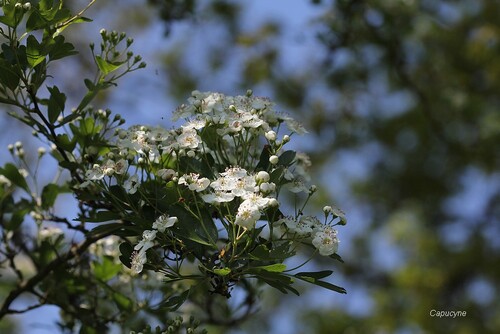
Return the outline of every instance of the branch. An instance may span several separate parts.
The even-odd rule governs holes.
[[[51,273],[58,268],[64,265],[69,261],[76,257],[78,257],[84,253],[90,245],[103,238],[110,235],[111,233],[102,234],[90,237],[77,246],[74,247],[64,255],[55,259],[42,269],[34,276],[28,280],[19,284],[17,288],[11,291],[3,303],[2,307],[0,309],[0,318],[1,320],[6,314],[19,313],[15,310],[10,309],[11,304],[22,294],[26,292],[31,291]]]
[[[61,155],[64,160],[68,162],[71,162],[65,150],[59,146],[57,136],[54,129],[52,125],[43,114],[40,109],[38,105],[37,98],[35,94],[27,84],[27,91],[33,103],[34,107],[32,110],[35,114],[39,116],[49,132],[52,139],[51,141],[55,144],[57,149]],[[70,170],[71,174],[80,184],[83,180],[74,170]]]

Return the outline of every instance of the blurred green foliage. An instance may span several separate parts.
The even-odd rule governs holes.
[[[500,331],[500,301],[497,297],[500,278],[500,250],[498,246],[500,207],[499,151],[500,133],[499,91],[500,79],[500,3],[495,1],[340,0],[336,1],[310,1],[311,10],[320,14],[301,33],[318,42],[314,53],[321,54],[320,61],[313,59],[301,68],[286,68],[287,53],[282,43],[291,43],[286,37],[286,28],[280,20],[264,21],[250,30],[244,26],[245,3],[230,1],[199,2],[191,12],[189,23],[218,31],[224,38],[209,46],[212,59],[197,59],[198,67],[211,68],[207,73],[196,73],[183,53],[189,50],[178,48],[165,57],[165,73],[173,82],[179,79],[171,69],[190,68],[190,79],[199,78],[198,86],[203,86],[210,76],[227,70],[224,66],[240,55],[240,66],[231,68],[231,74],[242,87],[265,87],[261,90],[274,96],[282,107],[301,115],[307,127],[315,132],[317,143],[311,153],[315,162],[322,161],[325,173],[344,170],[348,192],[335,198],[340,204],[349,203],[360,219],[351,223],[361,226],[340,254],[346,257],[345,279],[352,283],[351,292],[362,289],[367,311],[355,313],[351,308],[297,308],[306,332],[315,333],[417,332],[448,333],[494,333]],[[465,310],[468,316],[454,319],[430,317],[430,310]],[[357,164],[363,167],[360,175],[348,174],[342,164]],[[173,96],[186,96],[188,91],[181,92],[174,83]],[[388,245],[390,254],[383,254],[381,248]],[[187,89],[197,86],[190,82]]]

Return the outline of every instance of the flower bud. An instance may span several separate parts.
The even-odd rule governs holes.
[[[283,144],[288,143],[290,140],[290,136],[288,135],[284,135],[282,140]]]
[[[44,155],[46,153],[46,149],[43,147],[39,147],[38,150],[38,154],[40,157]]]
[[[270,177],[270,175],[265,171],[259,171],[256,177],[256,180],[259,181],[265,182],[269,181]]]
[[[279,161],[279,157],[275,155],[271,155],[273,156],[270,156],[269,161],[272,165],[276,165]]]
[[[276,139],[276,132],[271,130],[271,131],[266,132],[265,135],[266,139],[267,139],[272,142],[274,142]]]
[[[279,206],[279,203],[277,199],[273,198],[272,197],[269,201],[269,206],[271,207],[275,207]]]

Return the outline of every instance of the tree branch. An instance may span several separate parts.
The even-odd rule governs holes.
[[[11,291],[3,303],[2,307],[0,309],[0,319],[2,319],[6,314],[19,313],[18,311],[10,309],[11,304],[22,294],[26,292],[31,291],[51,273],[56,269],[66,264],[74,258],[78,257],[84,253],[90,245],[103,238],[110,235],[112,233],[107,233],[94,236],[88,238],[77,246],[74,247],[64,255],[55,259],[42,269],[34,276],[28,280],[19,284],[17,288]]]

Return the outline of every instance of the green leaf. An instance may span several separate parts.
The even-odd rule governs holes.
[[[17,229],[24,221],[25,216],[31,211],[32,211],[31,207],[27,207],[20,209],[22,208],[17,207],[15,211],[13,213],[11,217],[11,219],[6,221],[4,226],[6,230],[10,230],[12,231]]]
[[[19,172],[18,168],[14,165],[12,163],[8,163],[3,167],[5,168],[0,168],[0,175],[3,175],[8,179],[14,184],[20,187],[29,193],[29,188],[27,183],[25,179]]]
[[[299,273],[295,275],[294,276],[294,277],[312,284],[340,293],[345,294],[347,293],[345,289],[341,287],[335,285],[328,282],[322,281],[310,275],[312,273]]]
[[[50,96],[48,104],[48,118],[51,123],[55,123],[60,114],[64,111],[65,106],[66,98],[65,94],[60,92],[57,86],[47,87],[51,95]]]
[[[67,169],[71,171],[73,171],[77,170],[80,166],[79,164],[75,162],[67,161],[64,160],[59,162],[59,166],[63,168]]]
[[[16,8],[15,6],[16,2],[12,1],[8,2],[10,3],[5,3],[5,1],[3,1],[4,3],[2,7],[3,13],[4,15],[0,16],[0,23],[3,23],[8,26],[12,28],[16,28],[20,22],[24,14],[24,12],[22,8]]]
[[[287,166],[291,165],[296,156],[296,152],[291,150],[290,150],[283,152],[279,157],[279,161],[278,163],[279,165],[287,167]]]
[[[41,196],[42,206],[42,208],[46,210],[54,206],[55,201],[60,193],[69,191],[67,187],[62,187],[58,185],[54,184],[48,184],[43,188]]]
[[[279,273],[284,271],[285,269],[286,271],[286,265],[282,263],[279,263],[275,264],[264,266],[255,267],[255,269],[258,269],[263,270],[268,272]]]
[[[218,275],[221,276],[225,276],[229,274],[230,272],[231,274],[231,269],[229,268],[222,268],[220,269],[214,269],[213,272]]]
[[[115,277],[122,269],[122,263],[115,263],[111,257],[105,256],[102,258],[102,262],[98,262],[94,263],[94,274],[96,278],[105,282]]]
[[[321,279],[329,276],[334,272],[330,270],[324,270],[326,271],[312,272],[301,272],[294,275],[297,277],[299,276],[304,277],[309,277],[315,279]]]
[[[99,56],[95,56],[96,64],[97,62],[98,67],[103,74],[104,75],[106,75],[120,68],[124,63],[125,62],[116,62],[114,63],[106,60]]]
[[[174,233],[183,239],[186,240],[192,241],[201,245],[208,246],[214,249],[218,247],[215,243],[218,235],[217,229],[210,216],[207,211],[206,216],[202,217],[203,221],[203,226],[200,221],[184,209],[178,206],[172,206],[170,210],[170,215],[178,217],[179,221],[184,222],[181,224],[176,224],[172,229]]]
[[[81,101],[77,108],[77,110],[83,110],[95,97],[98,93],[98,92],[107,88],[114,85],[113,83],[109,82],[102,82],[94,86],[94,89],[88,91]],[[77,114],[73,114],[66,117],[71,117]],[[75,118],[77,117],[76,115]]]
[[[0,59],[0,83],[8,88],[12,91],[13,91],[18,87],[20,78],[18,74],[18,68],[8,63],[5,59],[1,58]],[[1,56],[3,56],[3,54],[0,55]]]
[[[79,331],[79,334],[98,334],[98,331],[94,328],[91,327],[87,325],[82,325]]]
[[[40,29],[46,26],[47,25],[47,21],[40,15],[39,11],[35,10],[30,14],[26,23],[26,32],[28,32]]]
[[[28,64],[33,68],[45,60],[46,56],[43,52],[41,45],[39,44],[37,40],[33,35],[29,35],[27,39],[26,52]]]
[[[64,58],[70,56],[78,54],[78,53],[75,49],[73,44],[66,42],[64,36],[55,36],[54,39],[55,44],[52,46],[50,52],[48,53],[50,61],[52,61]]]
[[[118,231],[119,230],[123,227],[123,223],[112,223],[108,224],[100,225],[91,230],[87,235],[88,237],[101,234],[106,234]]]
[[[255,171],[266,170],[268,169],[270,162],[269,163],[270,153],[270,149],[269,151],[270,146],[269,145],[265,145],[262,151],[260,156],[259,161],[255,169]]]
[[[344,263],[344,261],[341,257],[341,256],[336,253],[333,254],[329,256],[329,257],[338,261],[342,263]]]
[[[129,268],[131,268],[131,258],[133,251],[133,247],[131,243],[127,242],[124,242],[120,244],[119,249],[121,254],[119,258],[123,265],[124,265]]]
[[[112,296],[114,301],[118,308],[122,311],[131,311],[133,307],[133,303],[131,299],[124,295],[118,292],[114,292]]]
[[[162,303],[161,302],[161,306],[167,308],[169,312],[173,312],[177,310],[187,299],[188,298],[190,293],[190,288],[179,295],[172,296]]]
[[[279,281],[275,281],[267,279],[262,279],[265,283],[276,289],[285,294],[288,294],[288,291],[290,291],[295,294],[295,295],[300,296],[300,294],[296,289],[292,287],[288,284],[285,284]]]
[[[57,136],[57,145],[63,149],[68,152],[72,152],[76,145],[76,141],[74,140],[70,140],[67,134],[60,134],[58,135]]]

